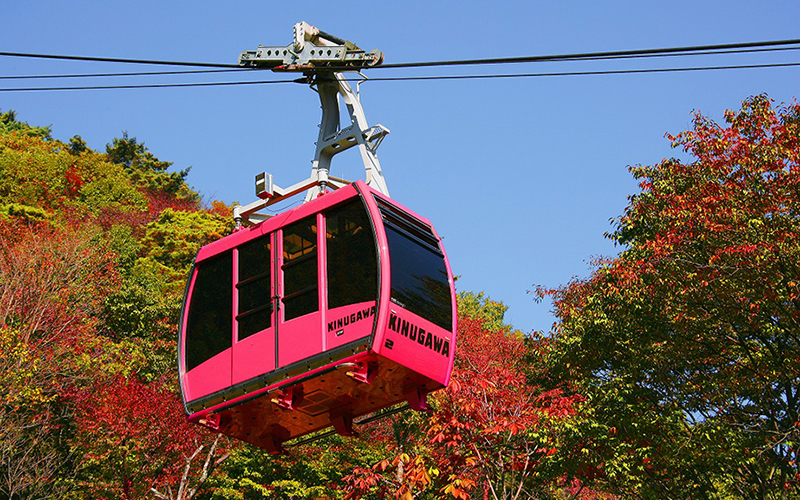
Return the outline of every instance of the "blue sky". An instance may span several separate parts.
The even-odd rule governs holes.
[[[621,214],[636,186],[626,166],[652,163],[677,154],[663,136],[689,128],[694,110],[718,119],[748,96],[766,92],[779,103],[797,98],[800,67],[710,72],[422,82],[367,82],[360,89],[369,124],[380,123],[392,130],[378,151],[393,198],[431,219],[444,239],[460,290],[482,291],[510,306],[507,319],[521,331],[548,330],[553,320],[549,304],[536,304],[528,292],[539,284],[553,287],[589,273],[591,258],[619,252],[602,234],[613,229],[609,220]],[[240,52],[262,45],[288,45],[293,24],[302,20],[368,49],[383,50],[387,63],[621,50],[800,38],[800,1],[745,1],[601,2],[588,1],[426,2],[355,2],[163,1],[14,2],[4,6],[0,51],[235,63]],[[272,172],[278,185],[289,185],[308,176],[320,115],[317,95],[302,85],[286,85],[68,92],[0,93],[0,110],[16,109],[19,119],[38,125],[52,125],[53,137],[64,140],[79,133],[92,148],[101,150],[124,130],[141,140],[158,158],[174,162],[176,168],[192,167],[188,181],[208,199],[247,203],[253,200],[253,176],[260,171]],[[601,62],[552,63],[507,67],[369,71],[370,77],[473,73],[571,71],[800,61],[799,51],[770,54]],[[23,59],[0,57],[0,76],[158,70],[170,68]],[[234,80],[234,75],[43,81],[0,80],[0,87]],[[364,176],[359,157],[352,151],[336,157],[331,174],[353,179]]]

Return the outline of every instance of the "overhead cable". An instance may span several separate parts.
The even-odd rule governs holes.
[[[418,76],[380,77],[365,79],[346,79],[352,82],[377,81],[425,81],[448,80],[489,79],[548,77],[584,76],[659,73],[727,70],[740,69],[755,69],[793,67],[800,66],[800,62],[774,63],[744,65],[710,66],[675,68],[660,68],[584,71],[498,74],[448,75]],[[0,92],[66,91],[97,90],[114,90],[160,88],[229,86],[248,85],[297,83],[310,83],[305,79],[287,80],[245,81],[160,84],[93,86],[53,87],[0,88]]]
[[[476,59],[386,64],[376,67],[380,68],[403,68],[470,65],[503,64],[569,60],[586,60],[601,59],[625,56],[636,56],[666,54],[676,54],[715,51],[761,47],[795,45],[800,45],[800,39],[785,40],[694,46],[666,48],[595,52],[552,55]]]
[[[172,75],[203,74],[241,72],[250,70],[245,68],[237,69],[194,70],[172,71],[135,72],[95,73],[73,74],[24,75],[0,76],[0,80],[38,79],[78,78],[107,77],[128,77],[149,76]]]
[[[380,77],[370,78],[366,81],[404,81],[429,80],[488,79],[515,78],[544,77],[582,76],[605,75],[682,72],[724,70],[735,69],[749,69],[768,68],[791,67],[800,66],[800,61],[790,63],[778,63],[743,65],[713,66],[674,68],[661,68],[639,69],[560,72],[526,73],[500,74],[474,75],[427,76],[397,77]],[[352,79],[351,81],[364,81]]]
[[[0,76],[0,80],[47,79],[72,78],[117,77],[128,77],[174,75],[225,73],[247,72],[253,69],[242,67],[235,69],[187,70],[175,71],[127,72],[100,73],[66,74],[22,75]],[[577,58],[551,61],[554,62],[562,62],[596,60],[609,60],[643,58],[683,57],[690,56],[738,54],[770,52],[795,51],[800,50],[800,47],[769,47],[763,48],[742,49],[719,51],[701,51],[686,53],[645,54],[631,55],[623,55],[587,58],[583,59]]]
[[[622,57],[667,54],[687,54],[714,51],[719,51],[754,48],[800,45],[800,39],[704,45],[664,48],[595,52],[534,56],[435,61],[386,64],[374,67],[384,69],[468,65],[503,64],[571,60],[604,59]],[[136,59],[98,57],[11,52],[0,52],[0,56],[30,58],[38,58],[83,61],[124,63],[135,64],[170,65],[200,67],[241,68],[235,64]]]
[[[800,46],[792,47],[774,47],[760,48],[712,51],[697,51],[682,53],[637,54],[627,55],[601,56],[603,57],[572,58],[561,60],[555,60],[551,62],[587,61],[610,60],[624,59],[645,58],[682,57],[694,56],[711,55],[745,54],[754,53],[772,52],[795,51],[800,50]]]
[[[270,80],[266,81],[245,81],[223,82],[209,82],[187,83],[163,84],[114,85],[106,86],[85,86],[63,87],[39,87],[17,88],[0,88],[0,92],[21,92],[44,91],[69,91],[92,90],[116,90],[139,89],[164,88],[199,87],[224,86],[253,85],[279,84],[288,83],[295,83],[295,80]]]
[[[7,52],[0,52],[0,56],[28,58],[35,58],[82,61],[123,63],[134,64],[164,65],[179,66],[202,67],[237,68],[241,67],[237,64],[212,63],[196,62],[174,61],[135,59],[115,58],[84,56],[61,55],[29,53]]]

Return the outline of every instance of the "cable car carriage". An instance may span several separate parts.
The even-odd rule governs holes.
[[[182,400],[191,421],[273,452],[281,453],[286,442],[332,426],[341,435],[357,435],[353,425],[366,416],[403,403],[416,410],[427,410],[426,394],[448,385],[455,355],[456,320],[453,278],[441,240],[429,221],[390,199],[375,150],[389,130],[381,126],[368,127],[358,98],[340,71],[379,64],[383,55],[376,51],[367,53],[342,40],[302,23],[295,26],[295,42],[288,47],[264,47],[242,54],[239,64],[304,71],[321,98],[323,113],[311,178],[286,189],[278,188],[267,173],[256,177],[257,202],[235,209],[236,232],[201,248],[197,255],[188,281],[180,320],[178,360]],[[366,181],[351,183],[327,175],[332,156],[352,147],[359,147],[366,169]],[[308,189],[305,204],[267,219],[257,214],[258,210]],[[339,117],[339,95],[347,106],[353,124],[342,129]],[[326,59],[329,53],[340,52],[338,59]]]

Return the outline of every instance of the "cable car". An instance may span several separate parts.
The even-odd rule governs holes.
[[[270,176],[262,173],[256,180],[259,201],[236,209],[237,232],[203,247],[196,256],[187,284],[180,321],[178,364],[181,394],[190,421],[279,454],[286,442],[332,426],[340,435],[356,435],[355,419],[404,402],[417,411],[427,410],[426,395],[448,385],[454,361],[456,338],[456,306],[453,276],[440,238],[430,221],[390,199],[374,149],[389,130],[381,126],[368,127],[357,96],[340,73],[314,69],[312,82],[323,104],[323,116],[312,177],[285,190],[274,185]],[[367,170],[367,180],[350,183],[327,175],[332,156],[351,147],[359,147]],[[323,46],[352,50],[353,45],[336,45],[338,38],[311,34],[307,24],[299,30],[306,47],[293,46],[291,58],[319,52],[320,40],[328,42]],[[259,219],[257,210],[308,188],[307,203],[275,216]],[[348,105],[353,124],[345,129],[339,125],[338,98]]]

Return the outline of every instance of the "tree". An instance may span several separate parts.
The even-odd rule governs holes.
[[[122,167],[105,161],[104,156],[87,150],[78,155],[70,153],[69,147],[59,141],[45,140],[37,134],[0,133],[0,203],[24,205],[58,213],[63,217],[70,216],[78,221],[106,212],[117,215],[143,211],[147,205],[146,199],[136,188]]]
[[[123,132],[123,137],[114,139],[112,144],[107,145],[106,150],[109,161],[122,166],[128,171],[135,183],[140,187],[148,191],[165,193],[174,197],[197,201],[197,193],[188,188],[185,181],[189,168],[176,172],[168,172],[171,162],[162,161],[155,157],[145,146],[144,142],[138,142],[135,137],[129,137],[127,132]]]
[[[50,126],[40,127],[32,126],[24,122],[21,122],[16,119],[16,112],[11,110],[4,113],[0,112],[0,134],[8,134],[14,132],[32,136],[36,136],[45,139],[50,139],[51,130]]]
[[[797,493],[800,408],[800,177],[800,106],[796,103],[775,108],[765,95],[747,99],[739,112],[726,112],[723,126],[697,113],[691,130],[669,137],[673,145],[695,158],[689,163],[671,157],[657,164],[630,168],[642,191],[633,196],[610,237],[624,248],[619,257],[602,260],[591,276],[555,290],[539,290],[540,296],[552,295],[560,322],[546,351],[548,373],[560,386],[587,396],[594,406],[587,411],[603,444],[594,446],[595,467],[603,471],[607,486],[627,496],[659,498],[706,498],[730,495],[739,498],[780,498]],[[603,410],[610,402],[621,411]]]
[[[113,266],[113,256],[107,249],[93,243],[93,228],[62,230],[46,227],[16,227],[0,223],[0,315],[0,326],[17,331],[21,342],[37,348],[63,341],[69,343],[81,338],[95,327],[103,298],[117,283],[118,276]]]
[[[0,325],[0,391],[3,395],[0,405],[0,497],[9,499],[58,497],[70,489],[59,478],[66,479],[72,476],[67,433],[63,432],[63,426],[70,416],[69,409],[60,404],[58,396],[59,382],[49,379],[53,371],[53,358],[43,355],[21,340],[18,331]]]
[[[81,137],[80,135],[76,135],[70,138],[69,152],[74,155],[79,155],[89,149],[85,141]]]
[[[92,231],[52,229],[46,225],[19,226],[0,223],[0,395],[0,491],[8,498],[33,498],[62,497],[70,488],[69,480],[74,476],[73,453],[69,445],[73,408],[64,396],[89,376],[86,369],[89,360],[103,357],[92,352],[92,330],[98,326],[97,316],[103,297],[115,283],[116,275],[111,265],[112,258],[103,248],[92,245]]]
[[[97,498],[122,498],[129,499],[144,498],[153,490],[170,491],[176,483],[182,498],[191,498],[186,490],[188,470],[197,465],[192,461],[206,446],[204,441],[212,441],[210,458],[199,467],[207,469],[215,461],[216,443],[205,430],[188,422],[173,390],[163,379],[146,384],[133,377],[112,376],[106,380],[101,378],[85,390],[77,392],[74,397],[76,405],[76,433],[72,444],[80,449],[80,474],[77,480],[78,490]]]
[[[475,293],[462,291],[457,294],[459,316],[481,320],[484,328],[491,331],[510,330],[510,326],[504,322],[504,316],[508,307],[501,302],[497,302],[486,296],[484,292]]]
[[[195,497],[218,466],[230,457],[229,451],[218,455],[218,448],[223,436],[219,433],[210,444],[200,444],[191,455],[185,459],[185,466],[179,482],[174,486],[168,485],[160,491],[155,488],[151,488],[151,493],[159,499],[168,500],[189,500]],[[205,455],[199,473],[193,477],[191,473],[196,460],[205,451]]]
[[[141,144],[126,136],[109,155],[94,153],[78,135],[66,144],[50,137],[48,127],[34,127],[16,120],[14,112],[0,113],[0,414],[0,498],[193,498],[202,491],[206,482],[228,455],[228,441],[203,433],[201,428],[188,424],[176,394],[174,366],[178,312],[188,266],[199,246],[230,232],[230,209],[217,201],[210,210],[202,210],[196,194],[183,182],[187,172],[168,173],[169,163],[158,160]]]
[[[141,241],[147,257],[177,273],[182,280],[187,273],[192,262],[198,250],[204,245],[231,233],[233,226],[233,221],[211,212],[203,211],[182,211],[167,209],[160,213],[156,219],[147,226],[145,236]]]
[[[561,473],[551,466],[552,458],[558,448],[558,430],[572,415],[574,406],[581,398],[577,396],[564,397],[559,389],[544,391],[528,385],[522,360],[526,352],[524,338],[517,332],[485,327],[481,319],[460,317],[458,334],[458,353],[450,387],[430,396],[433,410],[422,422],[417,442],[368,468],[356,468],[347,478],[349,498],[393,494],[398,498],[409,499],[421,494],[431,498],[471,498],[512,499],[530,498],[536,491],[559,490]]]
[[[466,494],[472,484],[485,496],[494,499],[510,499],[529,498],[535,491],[555,487],[560,474],[550,468],[551,458],[559,447],[557,430],[573,412],[573,407],[580,397],[565,398],[559,389],[547,391],[527,385],[522,360],[525,353],[524,338],[516,332],[486,330],[481,322],[462,318],[459,330],[461,355],[453,383],[438,402],[439,408],[432,417],[427,436],[436,449],[440,491],[458,498],[472,498]]]

